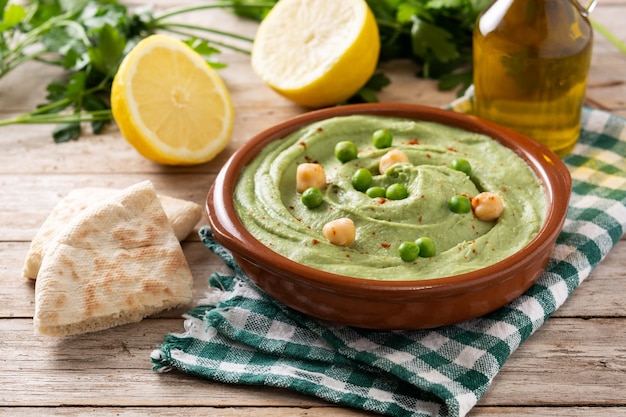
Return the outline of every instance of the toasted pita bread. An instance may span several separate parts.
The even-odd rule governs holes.
[[[102,202],[91,205],[82,211],[61,231],[56,235],[45,253],[35,288],[35,310],[34,323],[36,332],[44,335],[61,336],[102,330],[115,326],[139,321],[145,317],[164,310],[185,305],[191,302],[193,279],[180,245],[151,184],[144,182],[133,186]]]
[[[196,203],[180,199],[162,195],[158,195],[159,200],[164,210],[178,240],[181,241],[186,238],[196,225],[202,216],[202,207]]]
[[[31,243],[22,271],[23,276],[30,279],[36,279],[40,268],[43,256],[49,244],[57,233],[69,223],[79,213],[94,204],[112,197],[121,192],[120,189],[89,187],[73,190],[55,206],[38,231]],[[189,235],[202,216],[202,207],[196,203],[162,195],[158,195],[160,201],[177,238],[180,242]]]

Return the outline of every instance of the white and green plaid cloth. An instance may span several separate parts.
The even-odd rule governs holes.
[[[288,388],[347,406],[391,416],[465,416],[486,391],[496,375],[512,352],[547,320],[609,252],[626,230],[626,120],[586,107],[580,140],[573,153],[564,159],[572,174],[573,190],[566,222],[549,265],[536,284],[515,301],[488,315],[454,325],[428,330],[404,331],[377,331],[354,328],[320,321],[295,311],[270,298],[246,278],[228,251],[217,242],[208,228],[201,229],[200,236],[206,246],[221,257],[233,272],[227,274],[213,273],[206,298],[187,314],[184,333],[167,335],[163,344],[151,354],[155,371],[175,369],[225,383],[260,385]]]

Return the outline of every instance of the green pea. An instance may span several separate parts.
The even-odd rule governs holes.
[[[356,146],[353,142],[349,141],[342,141],[337,143],[334,150],[336,158],[341,162],[344,163],[357,158],[358,150]]]
[[[370,197],[371,198],[378,198],[385,197],[386,193],[386,192],[385,188],[377,186],[373,186],[375,187],[371,187],[366,190],[366,195]]]
[[[399,183],[396,183],[389,186],[385,191],[385,197],[391,200],[400,200],[404,199],[408,197],[408,192],[405,186]]]
[[[418,245],[414,242],[403,242],[398,248],[398,253],[401,259],[406,262],[411,262],[415,261],[418,257],[420,253],[420,249]]]
[[[370,186],[372,182],[372,175],[369,170],[364,168],[359,168],[361,169],[356,170],[351,178],[351,182],[354,188],[358,191],[365,192]]]
[[[393,135],[386,129],[381,129],[374,132],[372,136],[372,141],[374,146],[379,149],[387,148],[391,146],[393,139]]]
[[[463,214],[463,213],[467,213],[471,211],[471,204],[470,199],[466,197],[461,195],[454,195],[449,201],[449,207],[452,212]]]
[[[323,201],[323,194],[318,188],[314,187],[310,187],[303,192],[301,196],[301,201],[307,208],[312,209],[317,207],[321,205]]]
[[[415,242],[420,249],[419,256],[424,257],[433,257],[436,253],[436,247],[434,242],[430,238],[426,237],[419,237]]]
[[[470,164],[467,160],[463,159],[456,159],[451,162],[451,168],[455,170],[463,172],[467,175],[469,176],[471,172],[472,169]]]

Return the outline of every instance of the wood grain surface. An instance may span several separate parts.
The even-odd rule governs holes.
[[[72,189],[87,186],[124,187],[148,178],[160,193],[204,204],[208,189],[227,157],[257,132],[306,110],[281,98],[259,81],[250,68],[248,56],[224,51],[220,59],[229,65],[219,72],[232,95],[237,115],[233,138],[226,150],[210,163],[192,167],[162,167],[141,157],[126,142],[114,125],[100,135],[89,134],[77,141],[56,145],[51,138],[51,125],[19,125],[0,128],[0,323],[0,416],[168,416],[195,415],[228,417],[345,416],[366,416],[371,414],[342,407],[282,389],[219,384],[176,372],[162,374],[152,373],[149,355],[168,333],[182,331],[182,310],[167,312],[134,324],[95,333],[55,340],[33,334],[34,284],[21,276],[21,270],[31,239],[56,203]],[[626,240],[622,240],[553,317],[513,354],[478,405],[470,413],[471,417],[504,416],[535,416],[626,417]],[[586,100],[589,105],[626,117],[626,55],[597,34]],[[32,109],[45,98],[45,87],[56,70],[37,64],[31,64],[0,81],[0,118],[4,118]],[[410,62],[386,62],[384,69],[393,82],[380,96],[381,100],[441,106],[450,102],[456,93],[438,91],[434,82],[415,78],[416,68]],[[194,232],[182,244],[194,275],[196,298],[202,297],[210,273],[224,267],[219,259],[203,247]],[[592,16],[626,43],[626,0],[601,0]],[[253,36],[257,25],[218,11],[200,12],[187,19]],[[173,0],[154,1],[155,8],[169,8],[184,3]],[[125,3],[136,7],[146,2],[134,1]]]

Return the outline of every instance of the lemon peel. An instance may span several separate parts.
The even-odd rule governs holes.
[[[252,53],[252,68],[266,85],[290,100],[305,107],[316,108],[337,104],[351,97],[363,86],[375,71],[380,50],[380,41],[378,28],[374,17],[365,0],[280,0],[261,23],[255,37]]]
[[[164,35],[151,35],[138,43],[123,60],[113,81],[111,93],[111,105],[113,116],[126,140],[143,156],[158,163],[172,165],[193,165],[209,161],[222,151],[230,141],[234,123],[234,109],[230,95],[223,81],[201,56],[180,40]]]

